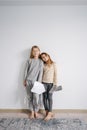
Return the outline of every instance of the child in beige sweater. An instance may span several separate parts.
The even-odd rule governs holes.
[[[44,52],[45,53],[41,53],[41,59],[42,59],[44,63],[44,67],[43,72],[42,81],[44,85],[46,90],[43,94],[43,98],[44,106],[46,113],[45,121],[46,120],[50,120],[51,119],[53,115],[52,110],[53,99],[52,98],[53,94],[51,93],[50,92],[50,91],[54,85],[56,88],[58,84],[57,81],[57,70],[56,63],[53,62],[50,57],[49,54],[48,54]]]

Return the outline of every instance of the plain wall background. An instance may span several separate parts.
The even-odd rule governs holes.
[[[87,109],[87,6],[0,6],[0,108],[27,108],[26,104],[24,104],[25,92],[23,85],[23,74],[26,60],[28,59],[30,49],[32,45],[38,45],[41,49],[41,51],[45,51],[49,53],[53,59],[57,63],[58,69],[58,83],[63,86],[63,90],[60,92],[56,92],[53,97],[54,101],[53,108],[58,109]]]

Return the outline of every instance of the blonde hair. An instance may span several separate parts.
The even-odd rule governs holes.
[[[45,52],[44,52],[40,54],[40,58],[42,59],[42,55],[48,56],[49,58],[47,62],[43,62],[49,66],[53,63],[54,63],[49,54]]]
[[[32,45],[30,56],[30,58],[34,58],[33,53],[33,49],[36,48],[40,51],[40,48],[38,46],[34,45],[33,47]],[[40,53],[39,56],[40,58]]]

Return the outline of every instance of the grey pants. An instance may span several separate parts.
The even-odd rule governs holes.
[[[53,86],[53,83],[44,83],[43,81],[44,87],[45,85],[46,92],[43,93],[43,99],[45,111],[46,110],[50,112],[52,111],[52,103],[53,105],[52,95],[54,94],[50,93],[49,92]]]
[[[33,111],[37,112],[40,108],[42,104],[41,103],[41,95],[35,94],[37,93],[33,93],[32,94],[31,89],[33,86],[33,85],[32,81],[28,81],[27,84],[26,91],[27,89],[28,102],[29,108],[32,112]]]

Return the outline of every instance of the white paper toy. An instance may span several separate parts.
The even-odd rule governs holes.
[[[41,94],[45,92],[45,89],[43,84],[37,81],[35,81],[32,89],[31,88],[31,92],[39,94]]]

